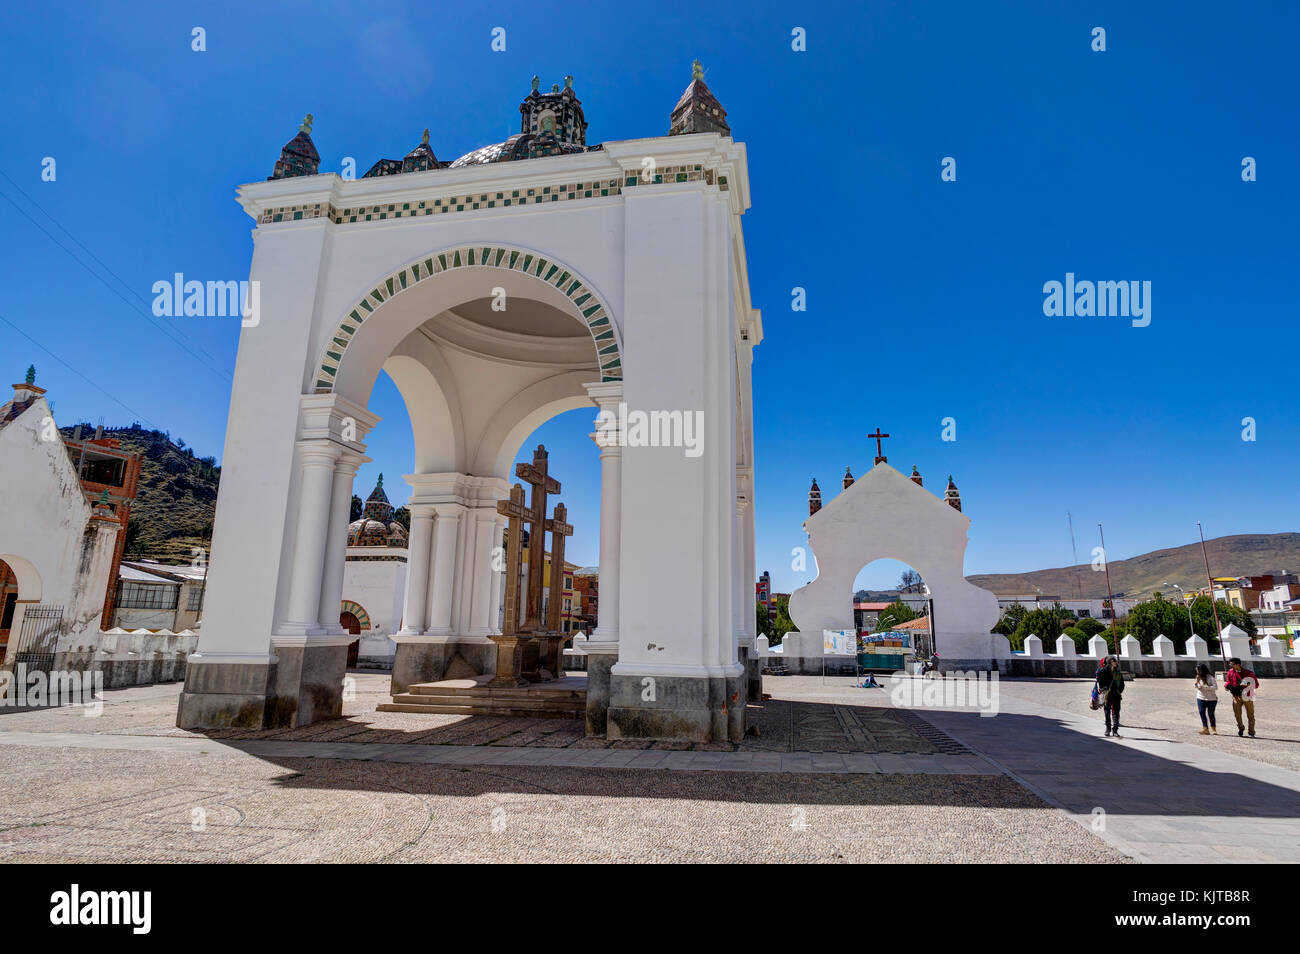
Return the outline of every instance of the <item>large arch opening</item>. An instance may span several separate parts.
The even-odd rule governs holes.
[[[889,558],[879,558],[864,565],[857,575],[852,596],[854,625],[860,664],[867,669],[895,671],[913,659],[928,659],[934,647],[932,620],[935,612],[934,595],[920,572],[908,562]]]
[[[548,517],[561,499],[570,505],[570,520],[581,519],[582,538],[573,544],[585,563],[564,558],[555,570],[568,583],[573,570],[596,562],[601,486],[598,449],[588,438],[596,408],[587,388],[621,380],[621,355],[612,318],[587,285],[567,268],[521,252],[511,269],[507,250],[477,249],[436,256],[423,262],[447,262],[446,268],[413,266],[382,282],[381,300],[349,312],[350,330],[335,335],[317,386],[383,417],[375,401],[395,397],[409,422],[409,453],[366,465],[389,474],[385,489],[397,515],[405,514],[404,533],[388,535],[405,546],[403,572],[394,572],[386,632],[396,694],[414,682],[490,672],[497,652],[489,637],[500,633],[505,585],[503,559],[506,518],[496,511],[515,481],[515,464],[530,462],[536,444],[564,445],[551,471],[564,483],[565,492],[548,502]],[[398,445],[394,423],[381,422],[366,436],[367,448]],[[579,607],[567,589],[561,625],[574,634]],[[349,545],[341,596],[349,600],[349,570],[360,555]],[[369,593],[367,606],[383,605],[383,594]],[[370,491],[368,477],[353,493]],[[362,641],[361,656],[372,652]]]

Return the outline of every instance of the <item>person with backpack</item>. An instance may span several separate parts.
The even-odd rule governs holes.
[[[1107,656],[1098,672],[1096,679],[1096,688],[1101,699],[1106,725],[1105,736],[1119,738],[1120,716],[1124,679],[1119,667],[1118,659],[1114,656]]]
[[[1248,715],[1249,737],[1255,738],[1255,698],[1257,694],[1259,683],[1253,671],[1244,668],[1240,657],[1234,657],[1229,660],[1229,670],[1225,673],[1224,686],[1232,696],[1233,713],[1237,724],[1239,737],[1246,733],[1246,728],[1243,724],[1242,714],[1243,708]]]
[[[1197,665],[1197,673],[1194,682],[1198,712],[1202,724],[1201,735],[1212,734],[1217,735],[1217,727],[1215,713],[1217,706],[1217,685],[1215,676],[1208,666],[1204,663]]]

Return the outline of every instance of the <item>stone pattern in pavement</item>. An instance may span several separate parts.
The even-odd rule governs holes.
[[[517,747],[650,750],[874,753],[962,755],[966,749],[909,711],[879,707],[888,701],[882,692],[852,698],[851,705],[772,699],[748,708],[748,722],[756,733],[741,743],[587,739],[580,720],[378,712],[374,706],[388,700],[389,676],[377,673],[354,673],[356,697],[345,701],[343,717],[299,728],[268,730],[231,729],[190,732],[173,726],[180,683],[108,692],[102,715],[89,719],[73,708],[24,712],[0,712],[0,730],[23,730],[102,733],[215,739],[225,741],[273,740],[310,742],[397,743],[420,745],[483,745]]]
[[[771,774],[558,768],[526,765],[438,766],[340,760],[254,757],[229,747],[212,758],[190,750],[213,743],[176,741],[179,750],[0,747],[0,862],[114,862],[179,861],[286,862],[470,861],[879,862],[1117,862],[1123,857],[1004,776]],[[674,753],[628,752],[627,759],[666,758]]]

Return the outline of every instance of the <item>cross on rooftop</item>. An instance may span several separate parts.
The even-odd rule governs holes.
[[[888,433],[882,433],[877,426],[876,433],[868,434],[868,438],[876,439],[877,447],[877,455],[874,462],[878,464],[883,462],[887,462],[887,459],[883,454],[881,443],[882,439],[890,437]]]

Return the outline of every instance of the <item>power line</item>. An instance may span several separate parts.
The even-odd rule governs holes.
[[[134,312],[139,312],[154,326],[211,372],[228,381],[234,380],[230,375],[216,368],[193,350],[180,338],[169,331],[166,326],[156,321],[148,311],[140,312],[136,305],[128,299],[101,275],[89,266],[77,255],[9,196],[4,191],[0,191],[0,195],[60,248],[121,300]],[[125,288],[129,290],[130,286],[110,269],[46,212],[19,188],[15,185],[17,189],[58,227],[83,249]],[[13,182],[6,174],[0,172],[7,181]]]
[[[86,376],[23,330],[2,314],[0,314],[0,321],[4,321],[8,325],[74,374],[128,411],[135,418],[148,424],[155,429],[160,429],[157,424],[135,410]]]

